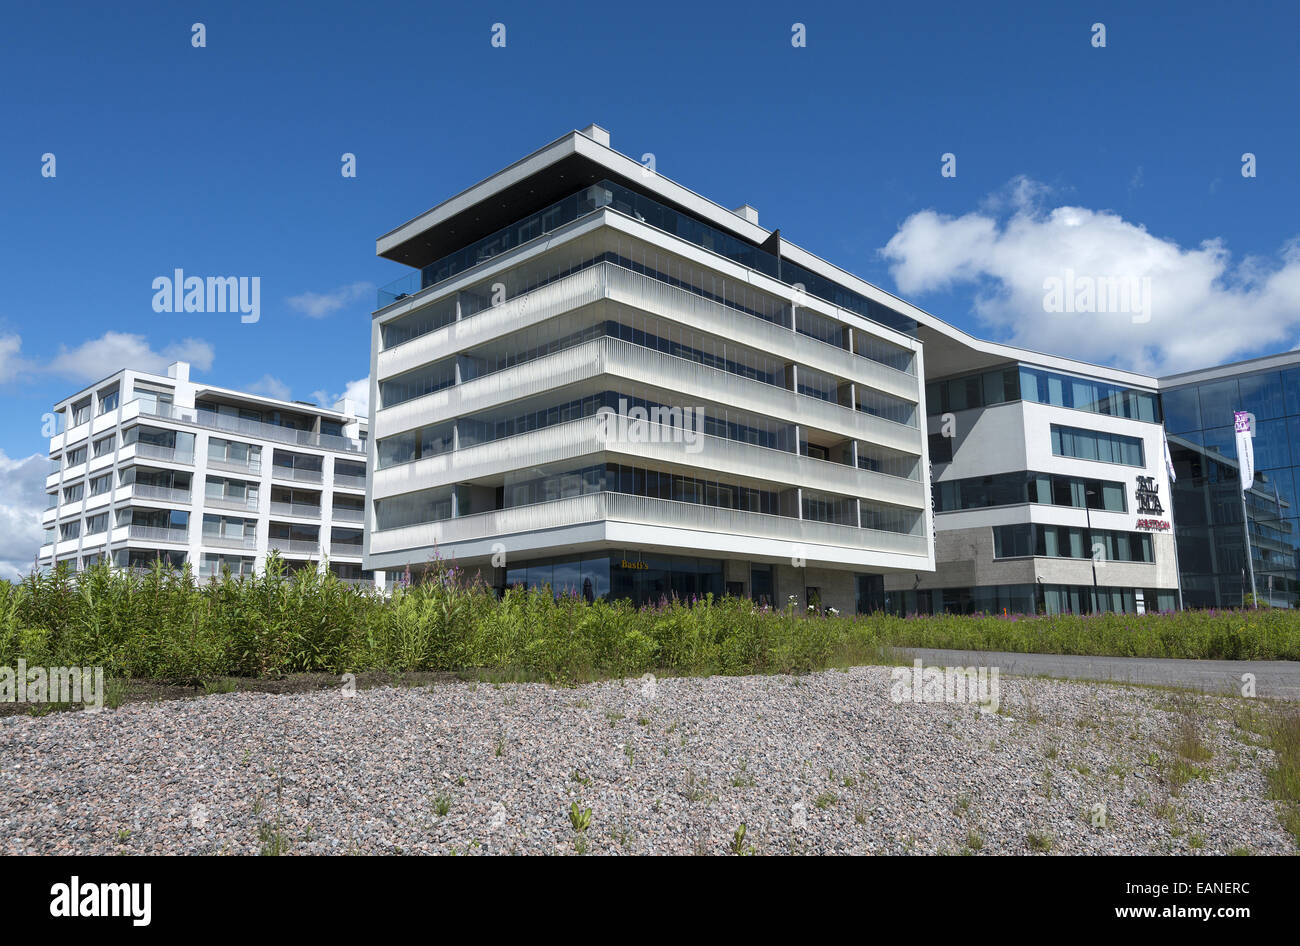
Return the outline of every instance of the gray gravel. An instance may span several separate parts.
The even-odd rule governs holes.
[[[1263,701],[1182,695],[1165,690],[1002,677],[1000,713],[983,713],[971,705],[890,702],[890,668],[868,667],[801,676],[612,681],[569,689],[529,684],[462,684],[284,695],[237,693],[109,710],[0,718],[0,853],[254,853],[283,844],[288,853],[571,853],[584,844],[589,854],[729,852],[736,827],[746,822],[745,846],[763,854],[1027,853],[1044,846],[1053,853],[1294,853],[1265,785],[1272,754],[1243,722]],[[1212,757],[1180,788],[1167,777],[1179,726],[1193,716]],[[592,810],[590,825],[581,837],[569,823],[572,803]],[[1093,824],[1096,805],[1105,805],[1105,826]]]

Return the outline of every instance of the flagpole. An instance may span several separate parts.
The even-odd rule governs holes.
[[[1250,536],[1248,511],[1246,501],[1246,494],[1254,485],[1254,463],[1252,438],[1254,434],[1253,427],[1254,418],[1252,414],[1238,410],[1234,415],[1234,425],[1239,473],[1239,483],[1245,543],[1246,560],[1250,575],[1252,607],[1258,607],[1257,589],[1253,561],[1253,549]]]
[[[1174,553],[1174,561],[1177,580],[1178,606],[1179,611],[1185,610],[1182,583],[1182,579],[1178,549],[1178,536],[1176,526],[1174,485],[1176,481],[1176,477],[1169,448],[1167,431],[1162,428],[1162,432],[1164,439],[1164,456],[1169,486],[1169,507],[1170,529]]]
[[[1248,566],[1251,587],[1252,607],[1258,607],[1255,574],[1253,563],[1253,549],[1250,537],[1248,515],[1245,497],[1247,493],[1243,490],[1241,494],[1241,501],[1243,516],[1243,524],[1246,546],[1246,558]]]

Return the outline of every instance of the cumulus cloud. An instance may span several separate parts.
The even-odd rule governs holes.
[[[176,361],[186,361],[199,371],[210,370],[214,357],[214,350],[211,344],[201,339],[187,338],[170,344],[159,351],[154,350],[143,335],[109,331],[99,338],[88,340],[73,349],[61,344],[57,352],[44,371],[77,381],[94,381],[124,367],[156,374],[164,374],[167,366]]]
[[[323,389],[313,392],[313,397],[317,403],[324,407],[330,408],[341,399],[351,399],[360,415],[369,417],[369,396],[370,380],[368,376],[346,383],[341,393],[333,394]]]
[[[0,449],[0,578],[14,579],[22,577],[31,571],[35,556],[44,538],[41,516],[46,504],[45,480],[50,466],[48,456],[35,454],[23,459],[11,459]]]
[[[1048,189],[1026,178],[1017,178],[1001,193],[985,200],[978,211],[954,217],[926,209],[909,217],[881,251],[902,296],[920,297],[933,292],[969,292],[974,312],[994,339],[1019,346],[1159,375],[1231,361],[1267,351],[1291,349],[1300,337],[1300,238],[1286,243],[1274,256],[1234,259],[1223,241],[1209,238],[1196,247],[1182,247],[1111,211],[1064,205],[1052,207]],[[1134,288],[1132,304],[1103,305],[1109,287]],[[1070,299],[1063,309],[1051,302],[1052,290],[1063,286]],[[1144,286],[1147,292],[1145,312],[1137,302]],[[1098,290],[1088,302],[1086,286]]]
[[[247,390],[252,393],[283,400],[290,400],[291,389],[279,379],[269,374],[265,374],[261,379],[248,386]]]
[[[355,282],[321,293],[309,291],[287,299],[289,306],[311,318],[323,318],[374,292],[375,284],[368,282]]]
[[[21,337],[16,334],[0,335],[0,384],[10,383],[28,372],[32,366],[21,357]]]

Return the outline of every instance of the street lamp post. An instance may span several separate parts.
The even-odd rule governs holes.
[[[1089,555],[1092,567],[1093,590],[1092,595],[1092,611],[1096,611],[1099,603],[1098,594],[1098,585],[1096,564],[1097,560],[1096,551],[1093,545],[1093,537],[1090,514],[1092,497],[1098,495],[1097,490],[1090,485],[1085,485],[1085,509],[1089,547]]]

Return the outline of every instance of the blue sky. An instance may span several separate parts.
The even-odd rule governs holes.
[[[1295,347],[1300,334],[1300,198],[1295,5],[1163,3],[695,4],[343,4],[324,1],[310,5],[259,3],[9,4],[0,33],[0,200],[4,241],[0,326],[0,384],[10,408],[0,414],[0,473],[45,448],[40,417],[56,399],[117,368],[115,356],[155,365],[177,353],[198,354],[196,376],[224,385],[331,398],[367,374],[371,291],[406,271],[373,255],[375,237],[571,129],[595,122],[611,130],[614,148],[637,158],[652,151],[660,172],[729,207],[749,202],[789,239],[974,333],[1146,370],[1170,370]],[[1103,275],[1136,267],[1164,292],[1151,323],[1048,319],[1039,301],[1043,273],[1069,266]],[[194,275],[260,275],[263,313],[255,326],[228,315],[154,313],[151,281],[179,267]],[[342,153],[357,154],[358,177],[340,176]],[[336,300],[331,312],[309,314],[306,298]],[[957,155],[957,177],[940,176],[942,153]],[[1257,177],[1241,177],[1242,153],[1256,154]],[[193,22],[206,24],[206,48],[190,45]],[[506,48],[489,44],[494,22],[506,24]],[[794,22],[806,24],[807,48],[791,46]],[[41,177],[41,155],[55,154],[57,177]],[[1106,48],[1090,43],[1095,22],[1106,24]]]

